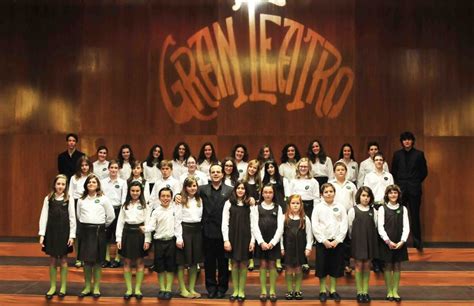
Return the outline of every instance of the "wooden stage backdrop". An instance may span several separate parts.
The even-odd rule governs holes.
[[[0,3],[0,161],[2,172],[0,179],[0,236],[36,236],[42,201],[56,172],[56,156],[65,149],[64,135],[72,130],[80,135],[80,149],[93,156],[98,145],[106,143],[114,157],[121,143],[131,143],[138,158],[143,159],[151,145],[158,143],[164,146],[166,157],[170,157],[173,146],[180,140],[187,141],[196,155],[202,142],[211,141],[216,145],[219,158],[228,155],[231,146],[238,142],[247,144],[253,157],[261,145],[268,143],[279,153],[285,142],[295,142],[304,152],[310,139],[320,139],[334,160],[341,144],[346,141],[353,144],[358,162],[366,158],[366,143],[370,140],[378,140],[390,163],[393,152],[400,147],[398,138],[401,131],[412,130],[417,137],[416,146],[425,151],[429,167],[429,175],[424,184],[423,213],[423,230],[426,241],[474,241],[473,168],[471,160],[474,150],[473,1],[415,0],[405,1],[337,0],[284,0],[261,1],[197,0],[38,1],[8,0]]]

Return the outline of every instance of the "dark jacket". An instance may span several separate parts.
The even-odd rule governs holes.
[[[219,239],[223,239],[221,228],[222,224],[222,217],[224,205],[229,198],[233,189],[233,188],[221,183],[218,193],[213,201],[212,194],[213,190],[212,184],[209,184],[199,187],[199,192],[203,205],[203,213],[202,218],[203,230],[203,234],[205,238]]]
[[[426,160],[422,151],[412,148],[411,150],[407,151],[403,149],[396,151],[393,156],[391,172],[394,178],[394,182],[403,189],[408,189],[413,192],[421,193],[421,184],[427,176],[428,172],[427,167]]]

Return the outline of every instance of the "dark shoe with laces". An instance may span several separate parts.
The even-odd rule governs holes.
[[[341,301],[341,297],[340,296],[337,292],[332,292],[334,293],[330,293],[330,297],[336,302],[340,302]]]
[[[322,302],[323,303],[327,301],[328,297],[327,298],[327,294],[326,292],[322,292],[319,294],[319,298],[320,302]]]

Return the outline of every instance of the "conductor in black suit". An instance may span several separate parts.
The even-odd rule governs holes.
[[[229,198],[233,189],[223,183],[223,171],[222,166],[218,164],[214,164],[209,168],[211,183],[200,187],[199,190],[203,205],[203,213],[202,217],[203,231],[204,257],[205,271],[205,283],[209,298],[223,298],[228,288],[229,275],[228,266],[228,261],[225,256],[224,247],[224,243],[221,229],[223,209],[225,203]],[[216,265],[218,271],[218,275],[216,279]]]
[[[426,160],[423,152],[414,148],[415,140],[414,134],[410,132],[403,132],[400,136],[400,140],[402,149],[394,153],[392,163],[392,173],[395,183],[401,188],[402,194],[402,204],[407,207],[410,217],[410,229],[413,239],[413,246],[419,251],[423,251],[423,245],[421,237],[420,211],[422,192],[422,183],[428,174]]]

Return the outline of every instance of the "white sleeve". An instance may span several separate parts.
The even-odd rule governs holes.
[[[327,157],[326,167],[327,167],[328,176],[328,180],[330,180],[334,178],[333,165],[332,161],[330,157]]]
[[[105,196],[103,197],[105,200],[105,201],[103,205],[105,212],[106,218],[105,223],[106,227],[110,226],[112,222],[113,222],[115,218],[115,214],[114,209],[109,199]]]
[[[42,208],[40,216],[39,225],[39,231],[38,235],[41,236],[45,236],[46,229],[47,225],[49,208],[49,204],[48,197],[45,197],[44,199]]]
[[[365,168],[363,167],[364,163],[362,161],[360,164],[359,172],[358,170],[357,182],[357,186],[360,187],[365,186],[364,184],[365,172]]]
[[[156,210],[152,212],[150,217],[146,220],[145,225],[145,233],[150,233],[156,230],[157,226],[156,227],[157,219],[157,214]]]
[[[255,206],[256,208],[256,205],[255,205],[250,207],[250,220],[251,238],[250,243],[255,243],[254,228],[255,226],[254,221],[252,216],[252,212]]]
[[[119,215],[117,220],[116,231],[116,242],[121,242],[122,240],[122,236],[125,220],[124,222],[125,214],[125,208],[122,206],[120,209]]]
[[[150,198],[150,182],[147,180],[144,187],[144,198],[146,203],[149,204],[150,207],[153,207],[153,205],[149,202]]]
[[[123,205],[125,203],[127,195],[128,189],[128,185],[126,181],[125,181],[123,185],[122,184],[121,197],[120,204]]]
[[[312,228],[313,234],[317,242],[322,243],[328,238],[324,237],[323,232],[320,225],[319,220],[318,211],[319,205],[317,206],[315,206],[313,210],[311,220],[312,224]]]
[[[288,197],[292,195],[293,193],[293,187],[294,181],[295,179],[288,180],[287,178],[287,185],[284,189],[285,195],[285,197]]]
[[[68,194],[73,197],[75,193],[76,185],[74,182],[75,175],[73,175],[70,179],[69,183]]]
[[[349,237],[351,237],[352,231],[352,225],[355,218],[355,208],[353,207],[350,209],[349,209],[347,217],[348,221],[348,229]]]
[[[277,229],[274,236],[270,242],[268,243],[270,243],[274,246],[278,244],[283,234],[284,226],[284,217],[281,206],[277,205],[279,204],[273,204],[278,206],[277,225]]]
[[[290,187],[290,185],[289,181],[286,177],[282,177],[283,184],[284,196],[286,198],[288,198],[289,197],[287,189],[288,191]]]
[[[259,226],[259,218],[258,205],[256,205],[255,204],[254,209],[252,212],[252,218],[254,226],[253,227],[252,231],[254,236],[257,241],[258,246],[259,245],[264,242]]]
[[[229,227],[230,209],[231,205],[229,201],[226,201],[223,209],[222,222],[221,229],[223,237],[223,241],[229,241]]]
[[[402,232],[401,241],[406,242],[408,238],[410,230],[408,212],[406,206],[399,206],[403,207],[403,230]]]
[[[158,201],[158,184],[156,181],[151,191],[149,198],[149,202],[152,206],[155,210],[156,209]],[[172,195],[175,196],[175,194]]]
[[[309,218],[310,217],[305,216],[305,221],[306,239],[306,247],[305,247],[307,250],[311,250],[312,249],[313,241],[313,235],[311,222]]]
[[[73,197],[70,194],[69,197],[68,203],[69,223],[69,229],[70,227],[69,238],[71,239],[75,239],[76,237],[76,230],[77,226],[76,219],[75,206]]]
[[[335,239],[336,240],[340,243],[342,243],[344,240],[347,234],[348,228],[347,213],[345,208],[341,205],[340,209],[341,211],[341,215],[342,219],[339,227],[339,231],[336,236]]]
[[[149,223],[151,221],[149,221],[151,217],[151,210],[152,210],[150,205],[146,204],[145,211],[145,221],[144,223],[145,225]],[[145,232],[145,242],[151,243],[152,239],[151,234],[151,232]]]
[[[312,180],[314,185],[313,196],[314,197],[313,202],[314,203],[313,205],[315,206],[320,203],[320,188],[319,183],[316,179],[312,178]]]
[[[390,173],[389,168],[387,162],[384,162],[383,166],[383,170],[389,173]]]
[[[378,232],[383,241],[388,241],[390,240],[384,228],[384,212],[385,208],[383,206],[378,209],[378,223],[377,228],[378,226]]]
[[[80,214],[82,206],[82,199],[78,198],[80,199],[77,199],[76,214],[77,220],[80,221],[80,215],[82,214]],[[73,196],[71,195],[70,195],[71,197]],[[74,200],[75,202],[75,199]]]
[[[182,231],[182,205],[180,204],[175,206],[175,232],[176,242],[183,242]]]

